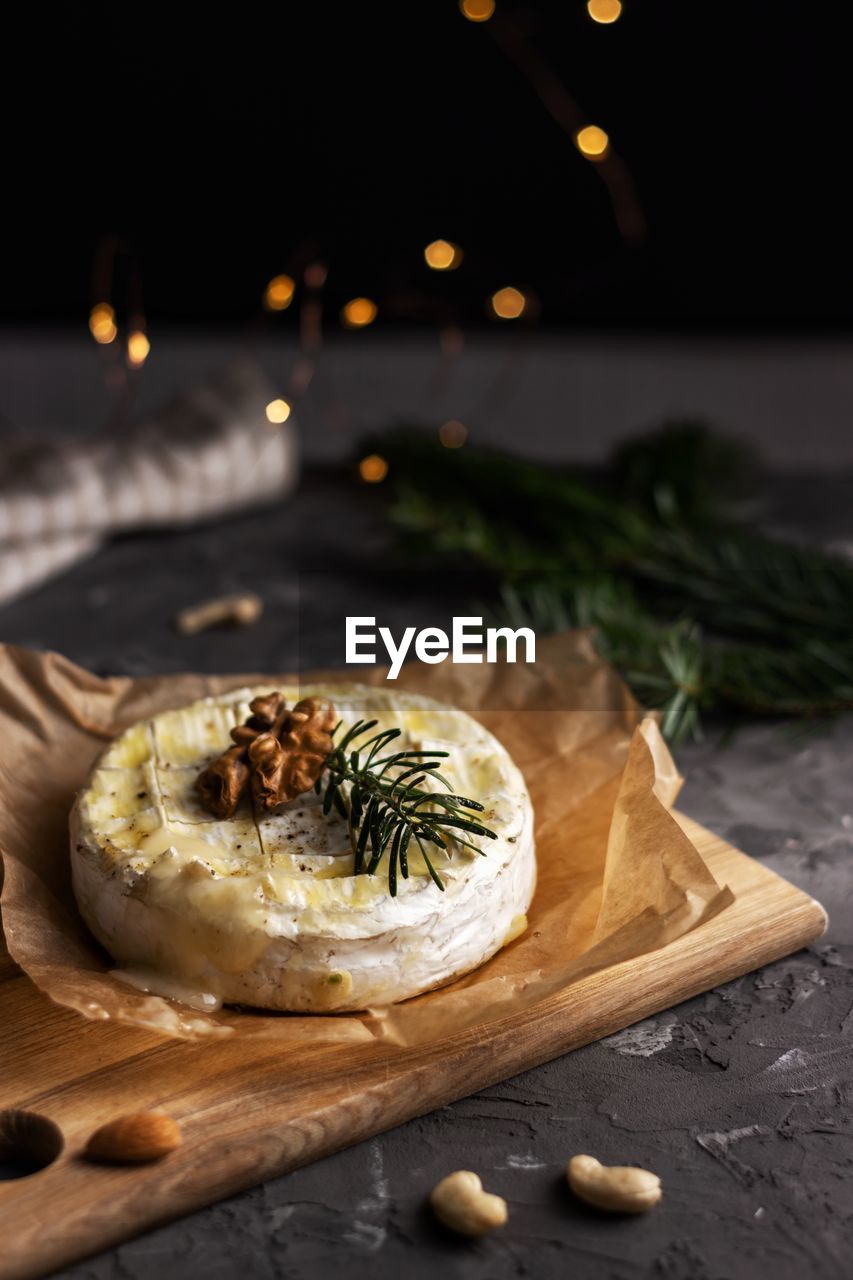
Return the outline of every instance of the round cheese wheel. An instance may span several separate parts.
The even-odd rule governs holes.
[[[231,745],[230,730],[250,716],[249,702],[272,687],[238,690],[155,716],[128,729],[101,755],[71,814],[71,853],[74,891],[85,922],[118,964],[120,974],[137,986],[211,1010],[226,1002],[273,1010],[309,1012],[359,1010],[403,1000],[471,971],[523,931],[536,877],[532,807],[523,778],[504,747],[470,715],[422,696],[355,685],[315,685],[281,690],[289,705],[307,695],[331,700],[345,728],[359,720],[378,720],[377,729],[399,727],[403,733],[390,750],[447,751],[440,769],[457,793],[482,803],[485,812],[476,815],[498,838],[469,837],[481,853],[449,840],[447,851],[425,846],[445,891],[436,886],[414,841],[409,845],[409,878],[398,877],[396,897],[389,890],[386,853],[375,874],[353,874],[354,857],[346,821],[335,814],[323,815],[320,798],[312,791],[267,813],[254,814],[247,795],[232,819],[217,821],[203,809],[194,784],[200,770]]]

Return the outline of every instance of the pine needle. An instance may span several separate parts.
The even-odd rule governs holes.
[[[663,730],[670,739],[700,735],[702,715],[711,712],[820,718],[853,708],[853,565],[841,557],[756,533],[746,521],[744,501],[752,464],[740,448],[693,424],[667,427],[618,450],[608,469],[592,476],[483,450],[446,450],[421,432],[393,430],[363,446],[388,458],[394,489],[389,515],[407,557],[434,566],[472,562],[493,575],[492,618],[501,625],[528,626],[543,634],[573,626],[593,627],[600,651],[622,673],[641,703],[661,709]]]
[[[495,833],[468,814],[484,812],[481,803],[455,794],[437,769],[448,752],[404,750],[387,755],[381,754],[402,732],[398,727],[384,730],[365,738],[378,722],[359,720],[342,736],[326,759],[325,786],[322,779],[317,792],[323,795],[323,812],[328,815],[334,807],[346,820],[353,852],[355,874],[375,874],[385,857],[390,896],[397,895],[398,879],[409,877],[408,850],[412,837],[416,840],[431,878],[442,892],[445,887],[427,854],[424,844],[432,844],[445,851],[452,843],[480,854],[484,851],[467,836],[495,839]],[[438,780],[445,790],[437,790],[428,785]]]

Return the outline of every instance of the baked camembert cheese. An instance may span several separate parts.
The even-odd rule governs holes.
[[[421,696],[351,684],[279,689],[288,706],[306,697],[332,702],[343,732],[360,720],[377,721],[377,729],[400,727],[394,750],[447,753],[440,770],[456,794],[477,799],[483,808],[477,817],[495,838],[459,843],[447,828],[445,849],[430,845],[428,857],[445,890],[441,890],[414,840],[408,849],[408,877],[398,877],[392,894],[386,866],[354,875],[353,837],[346,818],[335,810],[323,813],[322,796],[312,789],[271,809],[261,809],[246,791],[232,817],[217,820],[205,807],[196,783],[201,771],[233,746],[231,732],[251,717],[250,702],[270,693],[269,688],[243,689],[159,714],[128,729],[101,755],[70,816],[73,887],[84,920],[130,982],[211,1010],[226,1002],[272,1010],[314,1012],[360,1010],[399,1001],[445,983],[479,966],[524,930],[536,876],[532,807],[523,778],[504,747],[481,725],[462,711]]]

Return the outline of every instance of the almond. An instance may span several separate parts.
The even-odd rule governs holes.
[[[173,1118],[162,1112],[137,1112],[120,1117],[98,1128],[91,1136],[85,1149],[85,1155],[91,1159],[116,1163],[143,1163],[160,1159],[181,1145],[182,1139],[179,1125]]]

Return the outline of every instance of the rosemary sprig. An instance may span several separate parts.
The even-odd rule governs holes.
[[[482,804],[454,793],[450,782],[438,772],[440,761],[449,754],[443,751],[402,750],[385,754],[391,743],[402,735],[399,728],[386,729],[365,738],[379,722],[359,720],[347,730],[327,757],[325,770],[314,787],[323,797],[323,812],[327,815],[334,809],[346,820],[354,857],[354,873],[374,875],[386,854],[389,893],[396,896],[399,877],[409,878],[408,851],[413,838],[419,847],[430,876],[442,892],[445,887],[428,854],[425,843],[446,850],[451,842],[483,855],[483,850],[467,836],[496,838],[495,833],[465,812],[483,812]],[[430,788],[434,779],[446,790]],[[333,732],[333,739],[343,726],[339,723]]]

